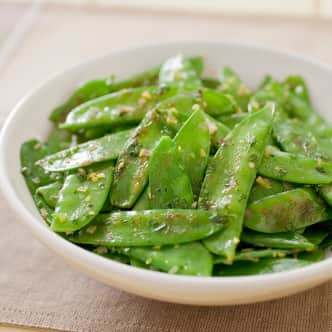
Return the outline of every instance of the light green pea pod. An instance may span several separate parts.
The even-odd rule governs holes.
[[[218,122],[219,121],[231,129],[232,129],[239,123],[247,116],[248,116],[248,113],[233,113],[235,114],[230,114],[224,115],[217,117]]]
[[[201,86],[202,84],[200,77],[203,67],[203,62],[202,58],[196,58],[196,63],[193,63],[190,59],[186,58],[181,55],[177,55],[166,60],[162,65],[160,69],[159,76],[159,85],[173,85],[181,87],[188,86]]]
[[[224,144],[220,147],[208,168],[202,187],[199,200],[199,208],[216,210],[218,213],[229,215],[231,219],[230,223],[219,233],[218,233],[203,242],[211,252],[224,257],[228,262],[232,262],[234,258],[237,245],[240,237],[245,209],[251,188],[256,177],[256,172],[262,158],[266,142],[270,134],[273,116],[273,109],[269,104],[267,107],[245,118],[239,125],[234,128],[226,138]]]
[[[246,229],[241,233],[241,242],[242,242],[258,247],[263,247],[281,249],[311,250],[315,248],[316,243],[311,242],[308,238],[300,234],[293,232],[287,232],[267,234]]]
[[[229,67],[225,66],[219,76],[220,84],[219,89],[224,92],[233,96],[240,107],[245,113],[247,111],[248,103],[251,96],[251,90],[247,87],[236,73]]]
[[[204,246],[196,241],[192,243],[163,247],[159,249],[155,248],[128,248],[126,254],[148,265],[155,267],[159,270],[174,274],[201,276],[210,276],[212,272],[213,264],[212,256]]]
[[[102,79],[98,79],[89,81],[80,86],[69,98],[65,103],[53,110],[49,119],[56,123],[64,121],[67,114],[74,108],[83,103],[114,92],[124,89],[150,85],[154,85],[157,83],[160,66],[158,66],[133,76],[121,81],[116,82],[112,76]]]
[[[283,152],[272,146],[268,146],[265,151],[264,157],[258,171],[261,175],[278,180],[291,182],[301,184],[326,184],[332,182],[332,163],[327,163],[321,160],[318,160],[298,154]]]
[[[53,220],[51,227],[53,231],[60,232],[72,232],[80,229],[89,223],[101,210],[108,196],[113,176],[113,161],[94,165],[79,173],[67,176],[61,189],[55,210],[52,216]]]
[[[69,148],[69,147],[77,145],[79,141],[81,138],[77,135],[70,132],[66,130],[55,127],[56,128],[53,128],[47,139],[46,143],[50,152],[51,153],[55,153],[62,150]]]
[[[246,211],[244,225],[250,229],[265,233],[272,233],[294,231],[328,219],[331,217],[331,213],[327,209],[324,203],[315,193],[312,189],[299,188],[267,197],[266,197],[249,205]]]
[[[36,165],[38,165],[47,171],[56,172],[61,172],[88,166],[94,163],[117,159],[124,147],[127,141],[132,134],[134,130],[129,130],[125,131],[121,131],[117,133],[108,135],[94,140],[89,141],[59,152],[49,155],[43,159],[39,160]]]
[[[52,208],[56,208],[55,207],[58,201],[59,193],[64,183],[60,182],[54,182],[47,185],[43,186],[37,188],[36,193],[40,195],[42,197],[46,204]]]
[[[214,212],[198,210],[184,210],[178,209],[172,210],[168,209],[166,210],[124,211],[98,215],[88,226],[68,237],[72,242],[84,244],[89,244],[98,246],[115,247],[149,246],[184,243],[195,241],[209,236],[224,227],[224,223],[228,221],[228,217],[218,215]]]
[[[167,136],[163,136],[153,151],[152,155],[149,162],[149,188],[151,197],[150,204],[152,209],[183,208],[181,209],[191,208],[193,203],[193,193],[189,177],[181,166],[176,150],[175,143]]]

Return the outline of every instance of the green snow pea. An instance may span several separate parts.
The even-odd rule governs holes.
[[[159,270],[174,274],[201,276],[210,276],[213,268],[213,262],[212,257],[208,250],[203,245],[197,242],[190,243],[172,246],[166,246],[159,249],[155,248],[128,248],[126,254],[148,265],[151,265]]]
[[[124,80],[116,82],[112,76],[102,79],[92,80],[85,83],[76,90],[69,98],[65,103],[58,107],[53,110],[50,116],[50,120],[54,122],[60,122],[64,121],[67,114],[74,108],[83,103],[91,100],[126,88],[130,88],[149,85],[153,85],[157,83],[160,66],[158,66],[153,68],[136,75]]]
[[[220,232],[205,240],[204,243],[211,252],[223,256],[228,262],[232,262],[234,258],[237,245],[240,237],[245,209],[250,191],[256,176],[256,172],[262,158],[266,142],[270,134],[271,130],[273,115],[273,108],[269,106],[246,117],[239,125],[235,127],[225,139],[225,141],[218,150],[207,170],[205,178],[203,182],[199,200],[199,208],[216,210],[218,213],[229,215],[231,219],[230,223]]]
[[[204,113],[198,109],[198,110],[193,113],[183,125],[175,136],[174,141],[176,149],[176,154],[180,164],[184,171],[189,176],[194,195],[198,195],[200,190],[210,151],[210,134]]]
[[[297,252],[293,250],[279,249],[258,249],[258,250],[251,248],[246,248],[236,253],[234,260],[234,262],[239,261],[246,261],[257,262],[261,259],[268,258],[282,258],[286,256]],[[214,259],[214,264],[224,264],[229,265],[226,260],[226,263],[223,258],[219,256],[215,256]]]
[[[142,246],[149,246],[184,243],[201,239],[211,235],[222,228],[224,224],[229,218],[219,215],[214,212],[198,210],[184,210],[178,209],[172,210],[168,209],[166,210],[124,211],[107,214],[100,214],[86,227],[68,238],[75,243],[98,245],[109,247],[117,246],[121,247]]]
[[[235,113],[233,114],[228,114],[217,117],[218,122],[219,121],[228,127],[232,129],[239,123],[247,116],[248,116],[248,113]]]
[[[41,196],[37,194],[33,194],[32,197],[35,204],[41,216],[46,224],[51,225],[53,221],[52,216],[54,210],[49,206]]]
[[[183,169],[177,156],[177,153],[175,145],[171,138],[167,136],[163,136],[153,151],[150,159],[148,168],[149,176],[150,204],[152,209],[180,208],[184,209],[192,207],[193,201],[194,199],[190,179]]]
[[[97,162],[107,161],[118,158],[122,151],[128,139],[132,136],[133,130],[126,130],[114,134],[110,134],[100,138],[83,143],[65,150],[60,151],[54,154],[49,155],[43,159],[37,161],[37,165],[38,165],[47,171],[56,172],[61,172],[87,166]]]
[[[220,84],[221,82],[219,89],[224,92],[233,96],[240,107],[246,113],[251,94],[251,90],[245,85],[237,74],[229,67],[225,66],[219,76]]]
[[[42,197],[46,204],[52,208],[56,208],[55,207],[58,201],[59,193],[63,185],[63,183],[58,181],[37,188],[36,193]]]
[[[128,264],[130,261],[129,257],[125,255],[121,254],[123,253],[114,252],[105,247],[101,246],[99,246],[92,250],[96,254],[104,257],[124,264]]]
[[[258,176],[251,190],[248,202],[249,203],[259,200],[267,196],[269,196],[282,192],[289,190],[294,188],[294,185],[290,183],[279,181],[273,179],[267,178],[263,178],[262,176]]]
[[[115,173],[111,193],[111,199],[112,205],[122,208],[128,208],[132,207],[143,190],[147,183],[148,177],[148,171],[149,159],[151,152],[157,144],[161,136],[173,136],[176,132],[177,126],[181,126],[179,122],[183,123],[179,116],[182,116],[184,111],[192,112],[192,107],[195,103],[195,99],[191,96],[179,95],[163,102],[153,110],[148,113],[136,129],[127,143],[122,153],[119,157],[115,169]],[[186,120],[188,116],[186,114],[183,119]]]
[[[261,175],[278,180],[302,184],[324,184],[332,182],[332,164],[324,162],[324,161],[306,157],[302,155],[298,154],[283,152],[272,146],[267,146],[264,155],[264,157],[261,163],[258,171]]]
[[[107,95],[82,104],[71,111],[68,115],[65,122],[59,126],[64,129],[75,130],[83,128],[90,128],[99,126],[103,127],[107,126],[111,127],[122,125],[136,124],[140,122],[146,113],[160,101],[168,97],[172,96],[177,93],[177,88],[162,88],[155,86],[148,87],[143,87],[127,89]]]
[[[113,162],[107,162],[91,166],[84,170],[75,174],[68,175],[65,180],[59,195],[58,201],[52,216],[53,220],[51,227],[53,231],[60,232],[71,232],[80,229],[91,221],[99,212],[102,208],[107,198],[110,188],[113,176]]]
[[[33,195],[38,187],[52,183],[56,180],[61,178],[61,175],[55,173],[53,174],[47,173],[44,169],[37,165],[36,166],[36,161],[47,156],[50,152],[48,146],[44,144],[37,140],[29,140],[31,141],[24,142],[21,146],[20,153],[20,157],[22,169],[21,170],[26,182],[29,189]]]
[[[62,150],[69,148],[69,147],[77,145],[78,143],[81,139],[78,135],[72,133],[66,130],[55,127],[56,128],[53,128],[50,134],[47,139],[46,143],[48,147],[50,153],[55,153]]]
[[[181,87],[188,86],[201,86],[202,84],[200,79],[200,75],[203,69],[203,59],[198,57],[196,58],[196,62],[194,63],[188,58],[186,58],[181,55],[177,55],[166,60],[162,65],[160,69],[159,76],[159,85],[173,85]]]
[[[238,261],[231,265],[218,265],[214,272],[218,276],[225,276],[223,277],[231,276],[254,275],[272,273],[285,271],[303,267],[308,265],[312,263],[311,260],[292,258],[266,258],[258,261],[253,262],[247,261]]]
[[[246,211],[244,224],[247,228],[265,233],[270,233],[294,231],[328,219],[331,215],[323,202],[312,189],[298,188],[270,196],[264,198],[249,205]]]
[[[132,208],[132,210],[136,211],[145,210],[150,210],[151,208],[150,200],[149,195],[150,197],[149,191],[149,187],[148,184],[136,202]]]
[[[207,77],[203,77],[201,80],[204,87],[211,89],[217,89],[220,85],[220,84],[219,80],[215,79],[216,78]]]
[[[312,263],[320,261],[324,258],[324,251],[322,248],[318,248],[318,249],[312,251],[306,252],[301,252],[297,254],[297,258],[300,259],[309,261]]]
[[[241,235],[241,241],[248,244],[259,247],[275,248],[280,249],[286,249],[309,250],[313,250],[315,247],[315,243],[313,243],[303,235],[293,232],[285,232],[268,234],[254,231],[248,229],[244,229]]]
[[[328,232],[322,228],[318,228],[315,224],[314,226],[307,227],[304,232],[303,235],[305,238],[316,246],[319,246],[324,240],[328,235]]]

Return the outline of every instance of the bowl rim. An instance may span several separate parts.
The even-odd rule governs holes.
[[[329,273],[332,277],[332,258],[328,258],[319,262],[292,270],[258,275],[223,277],[206,277],[177,275],[142,269],[105,258],[82,248],[66,240],[52,231],[49,227],[41,223],[26,207],[15,192],[10,180],[8,170],[6,166],[6,149],[10,144],[8,137],[16,117],[26,103],[38,90],[52,81],[63,76],[69,75],[73,72],[90,64],[99,62],[103,59],[124,53],[147,50],[151,48],[177,46],[204,45],[218,47],[229,47],[248,50],[252,49],[268,53],[272,53],[282,57],[291,58],[327,71],[332,75],[332,66],[310,57],[301,55],[288,50],[281,50],[256,44],[233,42],[220,42],[191,40],[168,43],[149,43],[139,46],[122,49],[89,59],[64,69],[50,76],[34,87],[19,101],[6,118],[0,134],[0,171],[1,191],[8,204],[19,218],[41,242],[61,256],[85,270],[89,270],[93,268],[95,272],[101,269],[128,276],[133,274],[137,278],[151,281],[158,277],[159,282],[169,286],[175,283],[182,285],[190,285],[195,287],[206,286],[219,287],[241,285],[246,284],[248,288],[252,283],[271,284],[286,282],[290,284],[304,278],[308,280],[316,280],[317,276]]]

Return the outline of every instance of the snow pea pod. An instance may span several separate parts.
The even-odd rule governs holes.
[[[33,194],[32,197],[35,204],[41,216],[46,224],[51,225],[53,221],[52,216],[54,210],[49,206],[41,196],[37,194]]]
[[[183,123],[177,115],[182,115],[182,110],[192,112],[192,107],[195,103],[195,99],[190,96],[181,95],[165,101],[148,113],[136,129],[127,143],[122,153],[118,158],[115,170],[114,180],[112,185],[111,198],[112,205],[122,208],[128,208],[132,207],[146,185],[148,178],[148,171],[149,159],[151,152],[157,144],[162,135],[174,136],[176,127]],[[184,120],[189,116],[185,115]]]
[[[58,181],[37,188],[36,193],[42,197],[46,204],[52,208],[56,208],[55,207],[58,201],[59,193],[63,185],[63,183]]]
[[[215,275],[227,277],[228,276],[256,275],[263,274],[280,272],[294,269],[303,267],[308,265],[312,263],[312,261],[303,259],[291,258],[266,258],[258,261],[259,262],[242,261],[238,261],[231,265],[218,265],[218,268],[214,270]]]
[[[203,62],[202,58],[196,57],[196,62],[194,63],[189,59],[181,55],[177,55],[166,60],[162,65],[160,69],[159,76],[159,85],[172,85],[181,87],[188,86],[201,86],[202,84],[200,79],[200,75],[203,69]]]
[[[89,223],[99,212],[102,208],[107,198],[110,188],[113,176],[113,162],[107,162],[91,166],[81,172],[67,176],[61,189],[55,210],[52,216],[53,220],[51,227],[53,231],[60,232],[71,232],[80,229]]]
[[[283,152],[272,146],[267,146],[264,155],[264,157],[261,163],[258,171],[261,175],[278,180],[302,184],[324,184],[332,182],[332,164],[324,162],[324,161],[306,157],[302,155]]]
[[[255,181],[255,183],[252,188],[250,194],[248,201],[248,203],[250,203],[261,199],[267,196],[269,196],[282,192],[292,189],[294,189],[294,185],[290,183],[279,181],[269,178],[265,178],[261,176],[258,176]]]
[[[181,165],[177,156],[175,144],[169,136],[163,136],[153,151],[148,165],[149,178],[150,204],[152,209],[157,209],[178,208],[185,209],[191,207],[194,199],[190,180],[188,176],[181,167]]]
[[[225,139],[225,141],[218,150],[208,168],[202,187],[199,199],[199,208],[216,210],[218,213],[230,215],[231,221],[224,230],[208,239],[204,240],[204,243],[211,252],[226,257],[224,258],[231,263],[234,258],[235,252],[240,237],[245,209],[251,188],[256,176],[256,172],[262,158],[266,142],[270,134],[273,116],[273,108],[269,106],[245,118],[239,125],[235,127]]]
[[[153,85],[157,83],[160,66],[158,66],[133,76],[127,79],[121,81],[115,82],[113,76],[102,79],[92,80],[85,83],[76,90],[69,98],[65,103],[58,107],[53,110],[50,116],[50,120],[57,123],[64,121],[67,114],[74,108],[83,103],[96,98],[127,88],[132,88],[142,86]]]
[[[300,234],[292,232],[288,232],[276,233],[269,234],[253,231],[245,228],[241,235],[241,240],[245,243],[260,247],[264,247],[282,249],[312,250],[315,248],[315,243],[313,243],[308,239],[304,236]]]
[[[71,111],[68,115],[65,122],[59,126],[70,130],[75,130],[85,128],[112,126],[135,124],[139,123],[147,112],[161,100],[174,95],[178,90],[175,88],[162,88],[155,86],[148,87],[142,87],[122,90],[90,101],[82,104]]]
[[[124,211],[107,214],[100,214],[86,227],[70,236],[69,239],[76,243],[99,245],[110,247],[116,246],[120,247],[164,245],[169,244],[176,244],[189,242],[201,239],[211,235],[222,228],[228,218],[209,211],[195,210],[184,210],[178,209],[172,210],[168,209],[166,210]]]
[[[176,155],[183,170],[189,177],[191,182],[192,190],[195,196],[199,194],[210,151],[210,134],[206,119],[202,111],[199,109],[193,113],[183,125],[175,136],[174,141],[176,149]]]
[[[305,236],[307,240],[314,244],[315,246],[319,246],[324,240],[328,235],[328,232],[322,228],[319,228],[315,225],[305,229],[303,236]]]
[[[267,197],[266,197],[249,205],[246,211],[244,224],[247,228],[265,233],[272,233],[294,231],[328,219],[331,215],[323,202],[312,189],[299,188]]]
[[[20,157],[22,169],[21,170],[26,182],[29,189],[32,194],[34,194],[37,188],[37,187],[49,184],[62,177],[61,175],[56,173],[52,174],[48,173],[42,168],[40,166],[36,165],[36,161],[47,156],[50,152],[48,146],[44,144],[37,140],[29,140],[31,141],[24,142],[21,146],[20,153]]]
[[[263,249],[255,250],[257,249],[247,248],[249,249],[244,249],[236,253],[235,257],[234,258],[234,262],[239,261],[246,261],[257,262],[261,259],[268,258],[282,258],[293,253],[297,252],[293,250],[279,249]],[[214,264],[224,264],[229,265],[223,258],[219,256],[215,256],[214,259]]]
[[[228,114],[217,117],[216,119],[228,127],[232,129],[239,123],[247,116],[248,116],[248,113],[236,113],[232,114]]]
[[[200,80],[202,81],[202,85],[207,88],[212,89],[217,89],[220,85],[219,79],[218,81],[217,79],[210,77],[204,77]]]
[[[212,274],[213,264],[212,256],[204,246],[198,242],[191,243],[172,246],[166,246],[159,249],[153,248],[128,248],[126,254],[134,258],[158,269],[172,274],[176,274],[200,276],[209,276]]]
[[[47,171],[56,172],[61,172],[87,166],[97,162],[107,161],[118,158],[123,149],[125,144],[134,131],[132,130],[126,130],[114,134],[110,134],[100,138],[86,142],[48,156],[38,161],[37,164]]]
[[[225,66],[222,71],[219,75],[220,85],[219,89],[224,92],[233,96],[240,107],[245,113],[247,111],[248,103],[251,96],[251,90],[245,85],[237,74],[229,67]]]

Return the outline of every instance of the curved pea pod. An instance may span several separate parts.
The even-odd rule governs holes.
[[[175,136],[174,141],[176,149],[176,155],[179,162],[184,171],[189,177],[194,195],[198,195],[199,193],[207,164],[210,151],[210,132],[204,114],[198,108],[183,125]]]
[[[240,251],[236,253],[234,260],[235,262],[238,261],[246,261],[257,262],[261,259],[268,258],[282,258],[295,252],[294,250],[276,249],[260,249],[258,250],[250,248],[248,248]],[[226,260],[226,263],[223,258],[219,256],[215,256],[214,260],[214,264],[224,264],[228,265]]]
[[[286,249],[309,250],[313,250],[315,247],[315,243],[313,243],[303,235],[293,232],[287,232],[267,234],[246,229],[241,233],[241,241],[248,244],[259,247],[275,248],[280,249]]]
[[[46,224],[51,225],[53,221],[52,216],[53,211],[54,211],[45,201],[41,196],[37,194],[33,194],[32,196],[35,204],[41,216]]]
[[[257,176],[254,184],[251,190],[248,202],[249,203],[259,200],[267,196],[269,196],[292,189],[294,189],[294,185],[290,183],[279,181],[269,178],[265,178],[261,176]]]
[[[109,247],[117,246],[120,247],[165,245],[170,244],[176,244],[189,242],[201,239],[211,235],[222,228],[228,217],[218,215],[213,212],[198,210],[183,210],[179,209],[169,210],[124,211],[102,215],[98,215],[88,226],[68,238],[75,243],[98,245]]]
[[[235,113],[233,114],[229,114],[220,116],[216,118],[219,121],[231,129],[232,129],[239,123],[247,116],[248,116],[248,113]]]
[[[128,248],[127,255],[154,267],[155,267],[159,270],[173,274],[201,276],[211,276],[213,267],[213,262],[212,257],[208,250],[203,245],[198,242],[192,242],[194,243],[183,244],[172,246],[167,246],[159,248]]]
[[[190,180],[188,176],[181,167],[178,159],[174,142],[167,136],[163,136],[153,151],[152,155],[149,162],[149,187],[151,198],[150,203],[152,209],[181,208],[190,208],[193,203],[193,194]]]
[[[62,150],[69,148],[69,147],[77,145],[77,144],[81,139],[81,137],[66,130],[55,127],[56,128],[53,128],[47,139],[46,143],[49,150],[49,153],[55,153]]]
[[[306,157],[302,155],[283,152],[272,146],[268,146],[265,151],[264,156],[258,171],[261,175],[278,180],[302,184],[324,184],[332,182],[332,164],[324,162],[324,161]]]
[[[109,94],[82,104],[71,111],[68,115],[64,123],[59,126],[62,128],[73,130],[77,130],[83,128],[90,128],[97,127],[126,125],[139,123],[147,112],[161,100],[174,95],[178,90],[175,88],[162,88],[155,86],[143,87],[121,90],[121,91]]]
[[[149,196],[151,197],[150,191],[149,190],[149,186],[147,186],[138,199],[132,208],[132,210],[136,211],[145,210],[150,210],[151,208],[151,206]]]
[[[38,165],[47,171],[56,172],[61,172],[71,170],[76,168],[89,166],[94,163],[116,159],[121,153],[126,143],[133,133],[133,130],[127,130],[105,136],[98,139],[89,141],[48,156],[38,161],[37,164]]]
[[[202,58],[196,57],[194,64],[192,60],[181,55],[177,55],[166,60],[162,65],[160,69],[159,76],[159,85],[173,85],[181,87],[186,86],[201,86],[202,84],[200,79],[200,75],[203,69],[203,62]]]
[[[78,173],[67,176],[61,189],[55,210],[52,216],[53,220],[51,227],[53,231],[60,232],[71,232],[80,229],[89,223],[99,212],[102,208],[107,198],[110,188],[113,176],[113,162],[108,162],[91,166],[85,170],[83,174]]]
[[[50,152],[48,146],[44,144],[37,140],[32,140],[25,142],[21,145],[20,152],[21,170],[26,182],[30,192],[34,194],[36,189],[41,186],[49,184],[62,177],[60,174],[51,174],[47,173],[44,169],[37,165],[36,166],[36,161],[47,156]]]
[[[212,117],[207,114],[203,114],[205,115],[205,119],[210,133],[211,143],[211,144],[214,149],[218,149],[220,145],[224,142],[225,137],[229,134],[230,130],[229,128],[222,123],[216,120]]]
[[[153,110],[148,113],[136,129],[132,135],[118,159],[115,168],[114,180],[112,185],[111,198],[112,205],[122,208],[131,208],[134,204],[146,185],[148,180],[148,171],[149,159],[152,151],[158,143],[161,137],[166,135],[173,136],[177,127],[183,122],[177,115],[183,115],[182,109],[191,111],[192,107],[195,103],[195,99],[191,96],[185,96],[181,95],[175,97],[170,100],[166,100]],[[184,116],[185,121],[188,116]]]
[[[311,102],[308,88],[307,87],[306,83],[302,77],[298,75],[293,75],[289,76],[285,79],[284,84],[291,92],[295,94],[307,103],[311,105]]]
[[[232,95],[235,99],[243,111],[247,111],[248,104],[251,94],[251,90],[245,85],[237,74],[229,67],[225,66],[222,71],[219,75],[220,85],[219,89],[224,92]]]
[[[203,183],[199,199],[199,208],[216,210],[217,213],[231,215],[231,221],[222,231],[205,240],[204,243],[211,252],[224,257],[227,261],[232,262],[241,233],[244,214],[249,194],[256,176],[256,171],[259,166],[265,147],[266,141],[270,134],[273,116],[273,109],[269,106],[260,111],[252,114],[246,118],[230,132],[225,141],[218,150],[207,170]]]
[[[281,272],[303,267],[308,265],[312,263],[312,261],[303,259],[291,258],[266,258],[260,260],[256,262],[244,261],[240,261],[236,262],[231,265],[218,265],[218,268],[214,270],[215,275],[220,276],[234,276],[255,275],[271,273]]]
[[[37,188],[36,193],[42,197],[46,204],[52,208],[56,208],[55,207],[58,201],[59,193],[64,183],[60,182],[54,182],[47,185],[43,186]]]
[[[58,107],[53,110],[50,116],[50,120],[54,122],[60,122],[64,121],[67,114],[74,108],[83,103],[88,101],[105,95],[114,92],[127,88],[130,88],[149,85],[153,85],[157,83],[160,66],[158,66],[153,68],[131,77],[127,79],[121,81],[115,82],[113,76],[102,79],[98,79],[89,81],[85,83],[76,90],[69,98],[65,103]]]
[[[299,188],[267,197],[266,197],[249,205],[246,211],[244,224],[247,228],[265,233],[270,233],[294,231],[328,219],[331,215],[323,202],[312,189]]]

